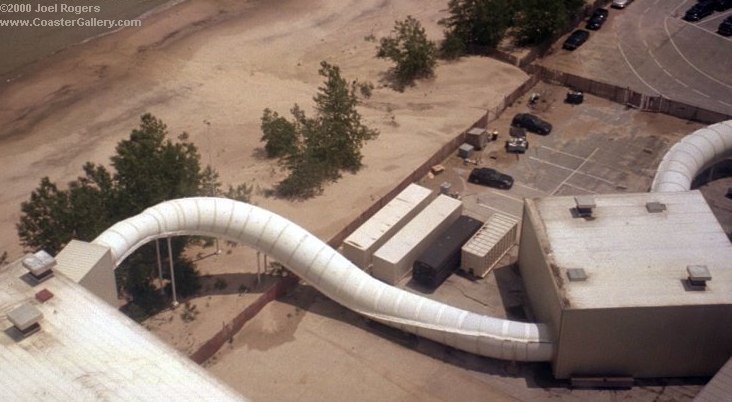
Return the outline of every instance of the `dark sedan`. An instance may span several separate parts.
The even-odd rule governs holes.
[[[494,169],[490,168],[474,168],[469,175],[468,181],[472,183],[500,189],[509,189],[512,187],[514,180],[511,176],[501,173]]]
[[[720,24],[718,28],[717,33],[723,36],[732,36],[732,16],[729,16]]]
[[[586,28],[592,30],[597,30],[601,28],[601,27],[607,19],[608,15],[608,9],[598,8],[593,13],[586,24]]]
[[[528,131],[543,135],[546,135],[550,133],[552,129],[552,125],[549,123],[534,115],[526,113],[519,113],[514,116],[511,123],[512,126],[526,129]]]
[[[699,21],[704,18],[710,15],[714,12],[715,6],[715,2],[712,0],[705,0],[699,2],[695,4],[689,9],[688,9],[683,17],[683,19],[690,22],[694,22]]]
[[[576,30],[564,41],[562,48],[568,50],[574,50],[583,44],[589,37],[589,32],[585,30]]]

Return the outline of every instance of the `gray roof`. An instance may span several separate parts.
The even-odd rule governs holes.
[[[699,191],[679,193],[656,193],[595,195],[596,205],[590,218],[578,217],[570,211],[577,205],[572,197],[556,197],[528,200],[527,206],[537,209],[543,223],[537,230],[548,246],[545,252],[555,271],[555,282],[571,308],[598,308],[683,305],[732,304],[732,245]],[[704,291],[689,291],[685,285],[690,265],[705,265],[712,277]],[[567,269],[583,268],[587,275],[586,281],[567,281]],[[645,204],[652,201],[663,203],[668,209],[659,213],[649,213]]]

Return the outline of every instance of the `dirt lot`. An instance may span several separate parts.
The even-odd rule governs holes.
[[[617,391],[578,390],[551,378],[549,365],[543,364],[513,364],[468,354],[371,323],[332,302],[307,286],[302,286],[282,300],[271,303],[234,338],[233,342],[209,362],[209,369],[241,392],[259,400],[326,400],[347,398],[351,400],[455,400],[459,391],[461,400],[579,400],[690,401],[701,388],[703,381],[689,380],[671,383],[665,380],[641,382],[633,390]],[[661,115],[638,112],[593,96],[586,96],[584,105],[572,106],[563,103],[565,88],[541,84],[533,89],[543,97],[536,112],[554,124],[554,132],[545,137],[529,134],[530,152],[520,156],[506,153],[502,148],[513,113],[528,111],[524,98],[489,125],[499,130],[499,140],[474,157],[481,160],[480,165],[494,167],[514,175],[516,182],[510,191],[489,189],[465,182],[471,167],[455,156],[444,161],[445,172],[433,178],[425,177],[420,183],[437,190],[444,181],[452,183],[451,191],[458,193],[464,199],[467,214],[484,219],[497,211],[521,217],[521,199],[554,194],[584,194],[598,192],[645,192],[650,186],[657,162],[674,142],[702,125]],[[451,276],[435,293],[426,295],[475,312],[521,320],[530,317],[520,279],[512,265],[516,257],[514,249],[484,280],[471,280],[458,275]],[[420,292],[406,280],[401,286],[410,291]]]

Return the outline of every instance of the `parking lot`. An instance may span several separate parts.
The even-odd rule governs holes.
[[[682,19],[685,12],[697,0],[636,0],[623,10],[610,9],[608,20],[599,31],[591,31],[588,41],[575,51],[561,50],[562,40],[558,41],[550,55],[540,62],[547,67],[634,90],[652,96],[660,95],[666,98],[726,114],[732,114],[732,57],[732,39],[715,33],[719,24],[726,16],[732,15],[732,9],[715,13],[697,22],[687,22]],[[585,24],[581,23],[577,28],[584,29]]]
[[[444,162],[447,173],[423,180],[423,184],[436,189],[444,182],[451,183],[451,192],[461,195],[469,215],[484,219],[498,211],[518,218],[522,215],[523,199],[553,195],[581,195],[601,193],[636,192],[648,191],[659,161],[670,146],[683,136],[702,126],[663,115],[638,112],[596,97],[585,95],[585,103],[575,106],[562,103],[567,90],[557,86],[540,84],[533,90],[541,95],[536,110],[532,111],[526,105],[526,98],[504,112],[501,118],[491,123],[489,128],[498,130],[499,138],[483,150],[476,152],[472,158],[481,166],[491,167],[514,177],[514,186],[508,191],[467,183],[467,178],[474,164],[466,163],[455,155]],[[510,154],[505,151],[504,146],[511,120],[515,113],[532,112],[553,124],[553,132],[547,136],[528,133],[529,148],[525,154]]]

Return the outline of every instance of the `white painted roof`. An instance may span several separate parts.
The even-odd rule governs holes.
[[[573,197],[555,197],[531,200],[538,210],[544,224],[544,235],[549,244],[548,261],[556,265],[555,280],[571,308],[601,308],[679,305],[732,304],[732,245],[699,191],[680,193],[655,193],[600,195],[595,196],[596,205],[591,219],[573,218],[570,209],[576,206]],[[688,291],[684,286],[688,265],[706,265],[712,277],[705,291]],[[586,281],[569,283],[565,271],[571,268],[584,268],[588,277]],[[667,210],[659,213],[648,213],[646,202],[658,201],[666,205]]]
[[[411,184],[376,213],[348,237],[345,242],[349,243],[362,250],[367,250],[395,225],[404,219],[418,205],[430,196],[431,190],[415,184]]]
[[[17,261],[0,269],[0,400],[8,401],[161,400],[221,401],[241,400],[240,396],[187,358],[165,344],[142,327],[108,305],[77,284],[58,273],[53,277],[33,287],[21,278],[28,271]],[[25,303],[30,303],[43,313],[40,323],[41,330],[25,338],[21,337],[7,317],[8,312]],[[42,289],[47,289],[55,295],[43,304],[35,299],[35,294]]]
[[[429,233],[435,230],[435,226],[444,220],[457,209],[462,208],[462,202],[454,198],[443,195],[440,195],[434,200],[411,221],[404,226],[399,232],[374,253],[374,258],[378,258],[391,263],[398,263],[425,237],[425,233]]]

